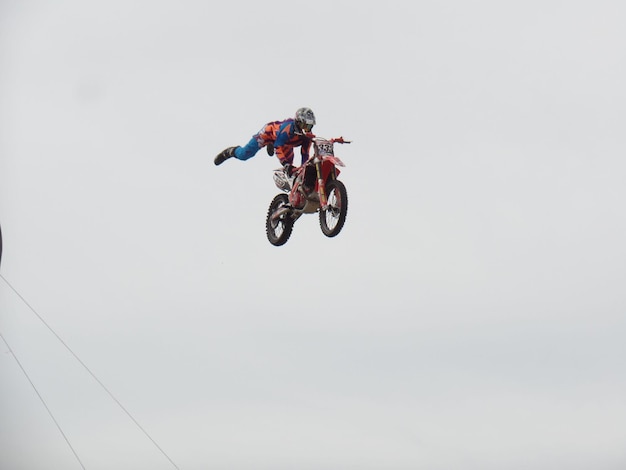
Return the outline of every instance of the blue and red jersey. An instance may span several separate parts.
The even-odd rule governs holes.
[[[275,153],[281,164],[293,164],[294,156],[293,147],[301,146],[301,164],[303,164],[308,160],[310,147],[311,143],[311,139],[305,135],[296,133],[295,123],[293,117],[282,121],[276,121],[266,124],[260,132],[255,136],[260,148],[270,143],[274,144]]]

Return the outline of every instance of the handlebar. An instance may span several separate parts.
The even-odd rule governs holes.
[[[353,141],[350,141],[344,140],[343,136],[335,138],[329,139],[328,140],[332,143],[348,144],[352,142]],[[311,133],[306,133],[306,136],[311,139],[313,139],[317,137],[315,134]]]

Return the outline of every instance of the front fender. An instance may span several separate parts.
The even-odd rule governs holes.
[[[325,182],[329,180],[328,179],[334,170],[335,176],[338,176],[342,171],[334,164],[334,160],[338,160],[335,156],[324,160],[322,164],[322,177]],[[342,163],[340,166],[344,166]]]
[[[345,165],[342,161],[342,160],[338,158],[339,157],[332,155],[334,156],[328,156],[324,158],[325,163],[326,162],[329,162],[336,166],[346,167],[345,166]]]

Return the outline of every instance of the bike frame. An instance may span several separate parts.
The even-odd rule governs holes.
[[[322,210],[327,210],[328,204],[325,188],[329,179],[336,179],[341,171],[338,167],[346,167],[342,160],[334,155],[334,143],[350,143],[350,141],[345,141],[343,137],[328,139],[317,137],[312,134],[308,134],[313,143],[314,153],[312,157],[299,168],[295,176],[291,179],[287,177],[282,169],[274,171],[274,180],[277,187],[283,191],[289,193],[291,198],[294,192],[299,191],[299,186],[303,184],[304,176],[307,166],[313,166],[315,169],[316,179],[314,191],[317,195],[319,200],[319,208]],[[305,204],[305,208],[299,209],[293,207],[292,210],[299,215],[305,212],[314,212],[318,209],[312,210],[307,210],[308,204]],[[280,210],[272,218],[277,218],[286,211]],[[310,202],[310,195],[307,199],[307,203]]]

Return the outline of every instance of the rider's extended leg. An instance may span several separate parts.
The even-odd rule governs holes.
[[[255,135],[245,146],[236,148],[233,156],[238,159],[244,161],[251,158],[258,152],[261,147]]]

